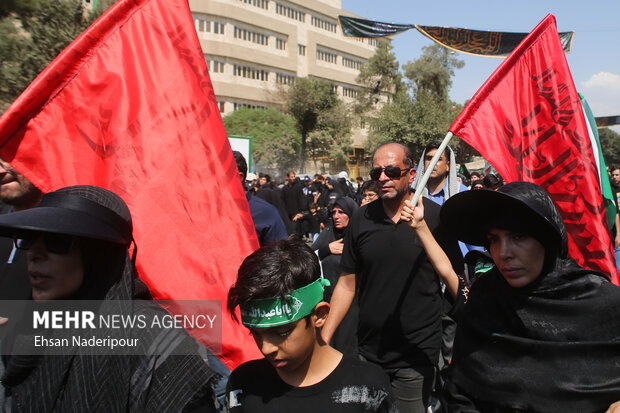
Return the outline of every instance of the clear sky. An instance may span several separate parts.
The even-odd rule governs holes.
[[[530,32],[549,12],[555,16],[559,31],[575,31],[573,47],[567,58],[577,90],[587,98],[595,116],[605,116],[620,115],[620,0],[541,0],[537,1],[475,0],[446,1],[428,0],[342,0],[342,8],[368,19],[396,23],[455,27],[482,30],[520,32]],[[465,61],[465,67],[456,70],[450,93],[452,101],[463,103],[473,95],[503,59],[458,54],[459,58]],[[430,45],[432,41],[413,29],[395,36],[393,43],[395,55],[401,65],[419,57],[423,46]],[[620,127],[614,127],[616,131],[620,132]]]

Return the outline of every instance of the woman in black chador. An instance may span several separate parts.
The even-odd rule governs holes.
[[[567,235],[562,218],[546,191],[534,183],[516,182],[505,186],[498,191],[473,191],[458,195],[447,201],[441,212],[442,223],[454,230],[458,238],[467,243],[486,246],[497,267],[483,276],[474,284],[460,318],[450,376],[446,390],[446,400],[449,411],[464,411],[471,407],[484,411],[504,411],[509,409],[546,412],[604,412],[610,404],[620,399],[620,288],[612,285],[604,274],[582,268],[567,255],[568,249]]]
[[[496,266],[481,276],[471,288],[466,302],[458,313],[458,325],[452,362],[444,392],[443,406],[449,412],[605,412],[610,405],[620,399],[620,288],[611,284],[606,274],[582,268],[568,255],[567,233],[562,218],[547,192],[538,185],[524,182],[513,182],[495,191],[483,190],[460,193],[446,201],[441,211],[441,222],[461,240],[469,244],[486,246]],[[403,217],[418,231],[422,211],[407,208]],[[445,258],[440,256],[432,243],[423,242],[436,269]]]
[[[32,321],[9,318],[9,335],[2,342],[2,387],[0,397],[0,410],[16,412],[146,412],[215,411],[211,384],[215,375],[197,353],[195,342],[181,329],[134,328],[128,333],[141,344],[136,353],[111,354],[84,347],[75,348],[57,355],[29,352],[33,347],[33,336],[38,331],[27,330]],[[17,248],[26,249],[33,304],[41,308],[53,305],[55,300],[98,300],[100,312],[108,311],[113,314],[115,303],[123,303],[148,320],[167,313],[152,301],[149,290],[137,277],[134,263],[129,256],[129,246],[133,242],[131,217],[127,206],[118,195],[102,188],[91,186],[73,186],[43,195],[41,203],[34,208],[0,216],[0,235],[14,237]]]

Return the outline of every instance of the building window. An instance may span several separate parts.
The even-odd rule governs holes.
[[[375,47],[377,46],[377,40],[375,39],[368,39],[368,44]]]
[[[306,55],[306,46],[304,45],[298,44],[298,51],[299,55],[304,56]]]
[[[337,24],[335,23],[316,16],[312,16],[311,20],[311,24],[314,26],[331,32],[336,33]]]
[[[257,69],[252,67],[235,64],[233,67],[233,72],[234,76],[242,77],[254,80],[263,81],[268,81],[269,73],[267,70]]]
[[[218,105],[220,113],[224,113],[225,111],[225,102],[218,102]]]
[[[294,8],[284,5],[280,3],[276,3],[276,13],[283,16],[302,22],[306,21],[305,20],[305,13]]]
[[[217,22],[213,22],[213,33],[218,34],[224,34],[224,24],[222,23]]]
[[[286,50],[286,40],[284,39],[276,38],[276,48],[279,50]]]
[[[276,83],[286,85],[294,83],[296,78],[294,75],[289,75],[278,73],[276,71]]]
[[[239,0],[242,1],[244,3],[267,10],[268,8],[268,6],[269,0]]]
[[[359,70],[361,66],[364,62],[363,62],[359,60],[343,56],[342,61],[343,66],[354,69]]]
[[[343,96],[346,97],[355,98],[358,96],[358,92],[356,89],[347,87],[343,87]]]
[[[243,108],[258,109],[267,109],[267,107],[262,105],[258,105],[252,104],[242,103],[234,102],[233,105],[233,110],[236,111]]]
[[[331,87],[331,88],[333,92],[333,93],[337,95],[338,93],[338,86],[336,84],[332,84]]]
[[[264,45],[268,45],[269,36],[258,32],[249,30],[235,26],[234,29],[234,37],[241,40],[248,41],[258,44]]]
[[[323,50],[319,49],[317,49],[317,53],[316,58],[319,60],[324,61],[328,63],[336,64],[337,62],[337,54]]]

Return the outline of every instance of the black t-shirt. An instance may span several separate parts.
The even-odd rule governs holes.
[[[251,361],[243,364],[233,371],[229,379],[227,389],[227,411],[231,413],[250,412],[289,412],[293,413],[340,412],[344,413],[371,412],[396,412],[390,385],[386,375],[379,367],[353,358],[343,357],[336,369],[321,382],[307,387],[293,387],[282,381],[273,367],[264,359]]]
[[[385,214],[381,200],[377,200],[361,208],[351,219],[345,239],[341,267],[343,272],[357,274],[360,313],[358,331],[360,353],[368,360],[381,365],[385,368],[400,368],[410,366],[437,365],[441,340],[442,293],[439,280],[414,230],[403,222],[395,223]],[[425,221],[450,258],[457,273],[462,272],[462,257],[456,240],[447,238],[439,228],[439,206],[424,197]]]

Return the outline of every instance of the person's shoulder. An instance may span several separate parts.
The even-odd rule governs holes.
[[[229,384],[241,385],[249,380],[250,382],[254,381],[256,377],[269,377],[273,371],[273,367],[269,364],[267,360],[263,358],[264,359],[251,360],[240,365],[231,372],[229,379]]]
[[[349,384],[353,385],[358,384],[363,384],[371,386],[385,387],[389,382],[388,376],[383,369],[379,366],[370,362],[362,361],[354,357],[349,356],[345,356],[338,368],[332,374],[340,375],[339,379],[344,385]]]

